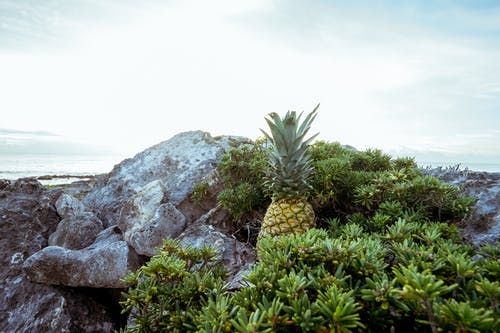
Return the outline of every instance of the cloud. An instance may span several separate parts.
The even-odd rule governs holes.
[[[27,131],[10,129],[0,128],[0,137],[7,136],[17,136],[22,135],[20,136],[38,137],[42,136],[43,137],[57,137],[60,135],[46,131]]]
[[[118,149],[132,153],[163,140],[181,131],[199,129],[218,134],[233,134],[257,137],[265,115],[271,111],[284,112],[288,109],[309,110],[321,101],[320,113],[315,126],[322,139],[350,144],[362,149],[370,147],[388,149],[400,146],[449,151],[475,152],[479,146],[498,151],[488,138],[461,137],[500,127],[500,117],[494,114],[499,105],[500,70],[497,63],[500,55],[498,36],[499,25],[494,19],[497,8],[463,10],[459,5],[399,5],[382,2],[380,7],[315,1],[305,3],[297,1],[172,1],[122,2],[110,0],[99,2],[73,2],[79,5],[48,6],[56,2],[33,2],[28,7],[45,18],[26,23],[26,28],[54,37],[60,45],[46,47],[24,40],[32,49],[20,51],[14,47],[0,56],[0,90],[3,94],[0,106],[9,127],[30,130],[45,129],[71,139],[93,143],[106,142]],[[56,27],[71,27],[66,35],[59,35]],[[483,16],[486,22],[484,26],[478,23]]]
[[[81,142],[73,141],[60,135],[45,131],[25,131],[21,130],[0,128],[0,154],[38,154],[91,155],[109,154],[111,150],[102,145],[99,146]]]
[[[66,46],[77,40],[77,36],[88,27],[97,24],[114,24],[126,21],[141,11],[148,10],[162,2],[161,0],[143,0],[139,3],[131,0],[102,0],[98,1],[76,0],[70,1],[48,0],[41,1],[33,0],[0,0],[0,49],[9,50],[17,50],[27,52],[43,49],[55,49]]]

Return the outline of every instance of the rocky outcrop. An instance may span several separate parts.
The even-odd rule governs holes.
[[[165,188],[165,197],[162,201],[172,203],[185,217],[188,224],[201,216],[207,209],[194,204],[191,196],[194,185],[214,173],[223,153],[229,149],[231,145],[249,141],[247,139],[236,137],[212,137],[207,132],[196,131],[182,133],[175,136],[138,154],[134,158],[125,160],[114,168],[111,173],[98,179],[94,188],[83,200],[84,204],[98,215],[106,227],[117,224],[119,219],[121,210],[127,200],[139,192],[149,183],[155,180],[160,180]],[[212,201],[210,209],[216,204]]]
[[[203,132],[189,132],[180,134],[117,165],[110,174],[92,180],[92,188],[80,182],[76,187],[57,186],[55,190],[47,190],[34,180],[24,180],[16,182],[0,181],[0,226],[1,230],[0,247],[4,254],[0,285],[0,332],[71,332],[75,331],[108,332],[117,329],[119,320],[116,315],[118,296],[106,297],[106,301],[96,295],[107,294],[126,286],[121,279],[127,272],[138,268],[148,256],[152,256],[165,238],[180,238],[183,243],[195,246],[214,245],[221,261],[231,272],[230,286],[237,287],[242,279],[242,274],[255,260],[255,253],[249,245],[239,242],[225,232],[223,227],[231,224],[227,215],[218,208],[210,211],[216,204],[215,196],[219,185],[216,169],[221,157],[230,146],[249,140],[230,137],[214,138]],[[193,187],[199,182],[207,182],[212,190],[202,203],[192,200]]]
[[[35,179],[21,179],[16,181],[0,180],[0,250],[2,254],[0,261],[0,332],[111,332],[117,328],[112,312],[108,306],[87,293],[80,290],[72,290],[32,282],[28,280],[22,268],[25,261],[30,256],[48,245],[49,235],[55,230],[60,219],[55,208],[55,202],[60,192],[47,191]]]
[[[127,286],[121,279],[130,271],[134,271],[141,265],[138,255],[130,249],[127,243],[123,241],[120,231],[115,227],[110,227],[99,234],[95,242],[90,246],[80,250],[73,250],[57,246],[49,246],[35,253],[24,262],[23,269],[30,280],[45,284],[78,287],[109,288],[123,288]]]
[[[487,243],[495,244],[496,242],[500,242],[500,173],[475,172],[468,170],[460,170],[456,168],[435,168],[437,169],[425,170],[426,173],[436,177],[444,181],[462,188],[464,193],[472,197],[477,201],[472,215],[462,222],[460,226],[463,228],[463,236],[471,242],[476,245]]]

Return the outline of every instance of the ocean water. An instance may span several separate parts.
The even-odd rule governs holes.
[[[106,173],[111,171],[113,166],[121,162],[124,158],[119,156],[99,155],[92,156],[86,155],[68,155],[34,154],[2,154],[0,157],[0,179],[16,179],[26,177],[36,177],[48,175],[59,175],[86,176]]]
[[[472,171],[491,172],[500,172],[500,163],[491,163],[469,162],[458,162],[427,161],[420,161],[416,160],[417,164],[422,167],[457,167],[462,170],[467,169]]]

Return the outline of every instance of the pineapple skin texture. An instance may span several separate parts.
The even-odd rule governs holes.
[[[293,234],[297,235],[301,234],[315,226],[315,214],[312,205],[304,199],[285,199],[273,200],[266,211],[259,235],[258,239],[269,236],[288,235]]]

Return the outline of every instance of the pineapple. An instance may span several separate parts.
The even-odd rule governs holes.
[[[311,188],[310,181],[313,172],[308,151],[309,144],[315,138],[317,134],[308,139],[304,140],[312,122],[317,114],[318,105],[300,124],[302,113],[297,116],[296,111],[288,111],[283,119],[276,113],[270,113],[266,120],[269,126],[271,135],[261,130],[271,146],[269,161],[269,171],[264,185],[272,195],[272,201],[266,212],[258,239],[271,235],[290,234],[300,234],[315,226],[315,216],[313,208],[307,200],[308,193]]]

